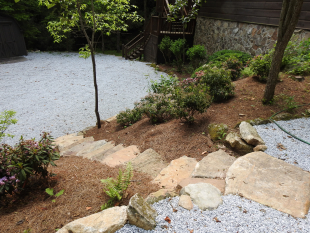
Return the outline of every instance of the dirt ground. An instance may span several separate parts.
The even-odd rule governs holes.
[[[51,178],[48,185],[34,179],[21,196],[10,196],[6,202],[0,202],[0,231],[9,233],[28,232],[34,233],[53,232],[69,222],[82,217],[98,212],[101,205],[108,200],[100,180],[109,177],[117,177],[119,168],[113,168],[78,157],[63,157],[56,162],[57,166],[49,168],[49,172],[57,174]],[[121,128],[116,122],[104,123],[101,129],[96,128],[87,132],[86,136],[92,136],[97,140],[104,139],[127,145],[137,145],[141,152],[149,148],[153,148],[168,162],[184,155],[200,160],[209,153],[216,150],[221,142],[213,142],[209,137],[207,128],[210,123],[223,123],[228,125],[230,130],[234,130],[235,125],[244,120],[259,118],[269,118],[272,114],[281,110],[285,107],[285,102],[278,98],[272,106],[263,106],[261,101],[266,84],[259,83],[250,77],[235,81],[235,97],[223,103],[215,103],[211,105],[207,112],[196,116],[194,124],[188,125],[178,120],[174,120],[158,125],[152,125],[146,117],[128,128]],[[310,77],[306,77],[303,82],[298,82],[284,75],[276,88],[276,95],[282,93],[293,97],[298,104],[305,104],[310,102]],[[138,193],[145,197],[150,193],[155,191],[159,188],[150,183],[151,178],[146,175],[135,172],[125,198],[119,205],[126,205],[133,194]],[[52,198],[44,192],[47,187],[53,188],[57,192],[64,189],[64,194],[56,199],[56,203],[52,203]],[[308,106],[297,110],[293,113],[300,116]],[[226,149],[229,154],[239,156],[230,150]],[[28,229],[32,231],[24,231]]]

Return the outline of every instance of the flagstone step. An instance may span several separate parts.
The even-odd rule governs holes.
[[[64,156],[74,156],[81,151],[87,149],[91,147],[91,146],[94,142],[92,137],[88,137],[90,138],[85,138],[85,140],[83,142],[79,143],[78,144],[74,146],[70,146],[70,149],[68,149],[59,153],[61,154],[59,155]]]
[[[93,137],[89,137],[85,138],[82,136],[78,136],[75,134],[68,134],[70,135],[65,135],[54,140],[54,144],[59,153],[63,153],[64,151],[68,150],[77,145],[84,142],[94,141]]]
[[[140,152],[137,146],[133,145],[128,147],[127,147],[117,151],[111,154],[108,154],[108,151],[102,160],[101,159],[101,163],[105,164],[111,167],[116,167],[114,166],[122,165],[131,160],[137,157],[140,153]],[[116,150],[117,146],[111,149],[112,150]]]
[[[106,152],[115,147],[115,143],[113,142],[108,142],[106,143],[97,149],[88,153],[82,154],[83,158],[86,158],[92,160],[97,160],[97,158],[103,157]]]
[[[98,149],[104,145],[108,143],[107,142],[106,140],[98,140],[100,141],[95,141],[90,144],[90,145],[79,151],[76,155],[77,156],[82,156],[82,157],[89,153],[94,151]]]

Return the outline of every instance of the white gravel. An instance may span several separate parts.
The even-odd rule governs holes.
[[[14,109],[17,113],[18,124],[10,127],[8,132],[17,136],[13,139],[5,141],[11,144],[17,142],[22,134],[27,138],[38,137],[41,131],[50,131],[54,137],[76,132],[90,125],[94,125],[96,121],[94,111],[94,90],[93,86],[91,61],[80,58],[74,53],[30,53],[27,61],[10,64],[0,64],[0,111]],[[154,231],[145,231],[132,225],[126,224],[119,232],[174,232],[178,233],[189,232],[199,233],[210,232],[218,233],[223,232],[246,233],[277,232],[281,233],[288,232],[310,232],[310,224],[309,215],[304,219],[297,219],[276,210],[238,196],[228,195],[223,197],[223,203],[218,209],[211,211],[202,211],[196,206],[190,212],[178,206],[178,197],[161,201],[153,205],[159,214],[156,220],[158,225]],[[145,95],[149,79],[158,79],[160,75],[144,63],[127,61],[117,57],[104,55],[97,55],[97,63],[99,98],[99,109],[102,120],[116,114],[127,107],[132,108],[134,102]],[[273,124],[254,126],[268,147],[267,154],[281,159],[310,172],[310,146],[290,137]],[[279,122],[282,126],[306,141],[310,142],[310,118]],[[281,151],[277,148],[278,142],[285,146],[286,150]],[[178,211],[173,213],[169,201]],[[164,220],[167,215],[171,220],[170,224]]]
[[[22,134],[25,139],[35,138],[39,139],[40,135],[43,131],[50,132],[54,138],[70,133],[75,133],[85,128],[96,124],[96,119],[94,111],[95,105],[95,100],[92,67],[91,58],[86,59],[80,58],[77,53],[39,52],[41,53],[29,53],[26,61],[6,64],[0,64],[0,112],[7,110],[13,110],[17,112],[16,116],[18,123],[9,127],[7,133],[15,135],[14,139],[6,138],[3,142],[10,144],[15,144],[19,139]],[[163,73],[154,71],[154,69],[144,63],[125,60],[120,57],[100,54],[96,56],[97,72],[97,80],[99,95],[99,112],[102,120],[106,119],[118,113],[126,108],[133,108],[133,103],[146,95],[149,81],[158,79]]]

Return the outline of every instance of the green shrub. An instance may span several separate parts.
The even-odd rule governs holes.
[[[116,116],[117,120],[117,123],[123,126],[128,126],[133,124],[140,120],[142,118],[142,114],[140,109],[139,108],[135,108],[131,110],[129,109],[124,110],[126,111],[122,111]]]
[[[151,84],[148,91],[151,92],[158,93],[162,93],[166,94],[167,93],[171,93],[171,92],[178,83],[179,82],[178,78],[173,76],[165,77],[162,74],[160,80],[160,82],[151,80]]]
[[[293,66],[290,70],[290,71],[286,72],[289,74],[298,75],[309,75],[310,73],[310,61],[306,61],[304,62],[300,62]]]
[[[190,61],[194,69],[198,68],[201,64],[204,59],[206,59],[207,54],[206,51],[205,47],[201,45],[194,45],[194,46],[188,49],[186,53],[186,54]]]
[[[240,76],[244,78],[249,77],[255,75],[255,74],[251,69],[250,67],[246,67],[241,71]]]
[[[163,55],[165,60],[165,63],[167,63],[167,58],[170,64],[171,61],[171,54],[172,56],[170,48],[172,43],[172,41],[169,36],[165,36],[162,40],[160,44],[159,43],[159,48]]]
[[[222,50],[217,52],[216,52],[212,54],[209,58],[209,62],[213,62],[218,61],[224,62],[228,60],[226,59],[232,58],[236,58],[241,61],[244,66],[252,57],[250,54],[240,51],[234,50]]]
[[[14,148],[4,143],[0,149],[0,197],[8,194],[12,194],[14,190],[16,192],[22,189],[22,187],[26,185],[28,180],[30,176],[36,175],[45,178],[47,177],[48,173],[47,169],[49,165],[56,166],[54,161],[59,159],[59,155],[53,147],[52,143],[53,139],[49,134],[44,132],[42,137],[37,143],[34,139],[30,140],[24,140],[22,136],[19,142]]]
[[[242,69],[243,71],[243,66],[242,62],[237,59],[239,58],[229,58],[227,61],[222,64],[222,67],[225,69],[230,70],[231,74],[230,76],[233,81],[237,80],[240,76]]]
[[[202,67],[198,68],[195,72],[192,77],[196,77],[200,78],[200,83],[205,85],[208,87],[210,96],[212,97],[215,102],[217,102],[225,100],[233,96],[234,96],[234,85],[231,81],[230,75],[230,71],[227,70],[223,68],[213,67],[210,65],[203,65]]]
[[[15,112],[11,110],[7,110],[5,111],[0,113],[0,142],[6,136],[14,138],[13,137],[15,136],[8,134],[5,133],[5,132],[10,125],[18,123],[17,122],[17,120],[12,118],[15,116],[16,112]]]
[[[187,84],[176,89],[175,95],[177,107],[176,109],[176,113],[177,117],[189,123],[195,122],[194,121],[194,115],[197,113],[204,113],[211,104],[212,103],[212,99],[210,95],[209,96],[207,87],[201,84],[196,85],[196,81],[194,81]]]
[[[171,43],[171,45],[170,49],[175,56],[176,60],[176,63],[178,71],[180,71],[182,69],[183,61],[183,50],[185,49],[186,41],[185,39],[181,39],[179,38]]]
[[[267,80],[271,64],[271,60],[272,58],[270,53],[268,53],[264,55],[258,55],[253,58],[249,63],[249,67],[254,73],[254,74],[258,76],[258,80],[261,82],[266,82]]]
[[[176,110],[175,100],[172,99],[172,94],[152,93],[143,98],[136,106],[136,107],[140,109],[142,113],[146,115],[150,120],[152,124],[162,123],[175,117],[175,108]]]
[[[127,189],[130,184],[132,176],[133,176],[133,170],[130,161],[127,165],[126,170],[123,172],[120,168],[119,170],[119,174],[117,178],[117,179],[112,178],[102,179],[101,181],[103,184],[105,193],[110,197],[109,201],[101,206],[101,210],[103,210],[112,207],[116,203],[114,202],[120,201],[123,197],[124,193]]]

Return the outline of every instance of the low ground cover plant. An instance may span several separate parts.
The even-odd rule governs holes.
[[[53,148],[53,139],[48,133],[44,132],[40,140],[36,142],[34,139],[30,140],[24,140],[22,136],[17,145],[13,147],[4,143],[0,148],[0,198],[6,196],[7,194],[18,193],[24,189],[31,175],[46,179],[48,175],[47,169],[49,165],[56,166],[54,161],[59,159],[59,153],[57,153],[55,148]]]
[[[250,54],[240,51],[236,50],[221,50],[214,53],[209,57],[208,62],[219,62],[217,61],[223,62],[227,61],[230,58],[236,58],[240,61],[241,61],[244,66],[252,57]]]

